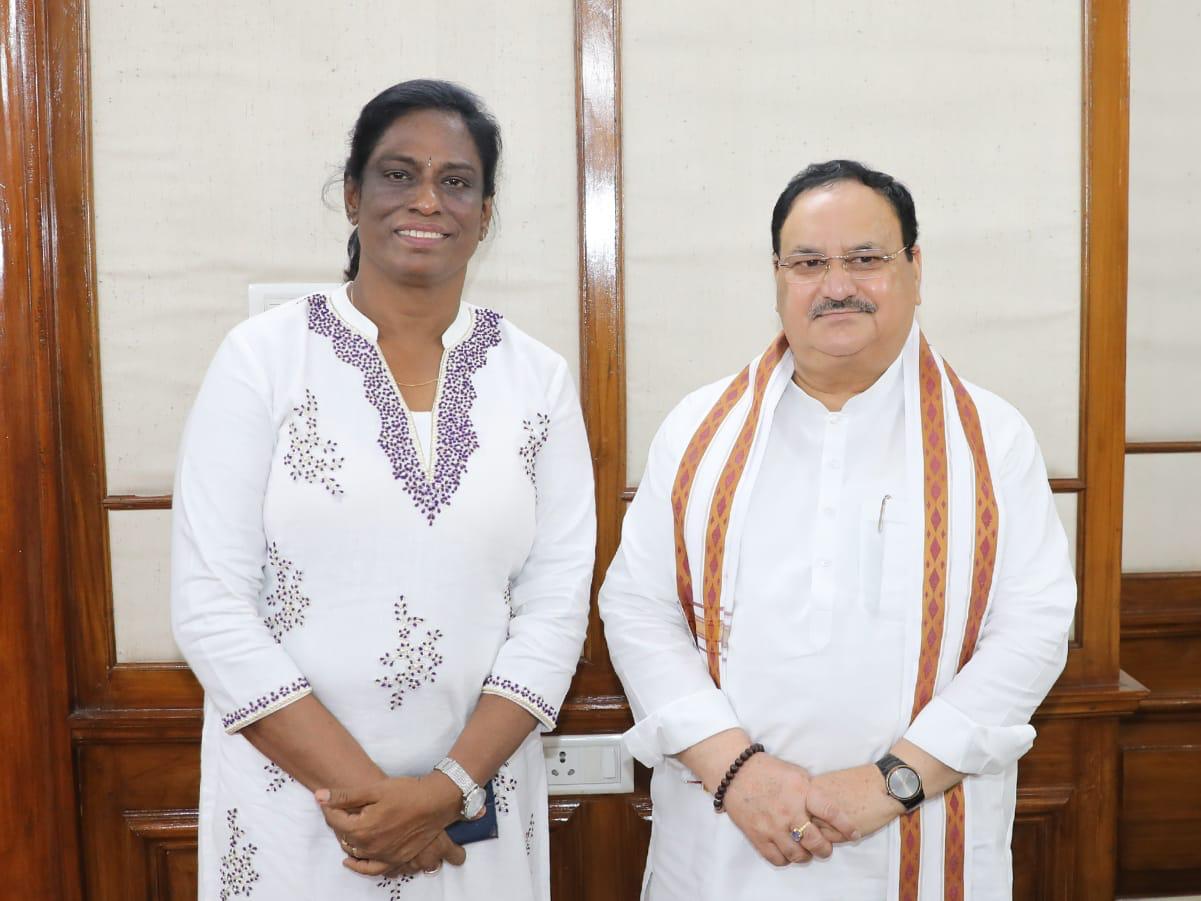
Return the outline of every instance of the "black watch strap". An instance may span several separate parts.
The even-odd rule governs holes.
[[[890,752],[875,762],[884,779],[886,793],[902,804],[907,812],[911,811],[918,807],[925,799],[924,791],[920,777],[914,769],[898,757]],[[900,768],[907,770],[916,784],[916,792],[908,795],[903,795],[894,790],[891,777],[894,771]]]

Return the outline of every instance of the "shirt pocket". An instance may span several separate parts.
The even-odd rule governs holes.
[[[903,580],[904,567],[903,554],[904,541],[909,532],[912,517],[902,497],[896,494],[885,493],[881,496],[863,502],[859,519],[859,606],[869,616],[898,621],[905,617],[906,601]]]

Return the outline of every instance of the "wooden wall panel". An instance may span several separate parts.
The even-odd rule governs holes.
[[[146,863],[146,883],[150,897],[167,901],[192,901],[197,895],[197,814],[195,810],[141,810],[124,812],[125,823],[131,833],[142,842],[145,847],[143,855]]]
[[[87,741],[76,750],[79,783],[86,894],[89,901],[128,901],[133,898],[164,899],[176,896],[195,897],[186,893],[186,880],[195,876],[196,805],[199,791],[198,748],[194,740],[165,743],[148,738],[119,741]]]
[[[1054,901],[1072,896],[1073,870],[1069,851],[1072,832],[1072,825],[1069,807],[1072,795],[1071,786],[1042,786],[1019,791],[1013,832],[1012,849],[1014,875],[1013,898],[1034,901]]]
[[[1125,870],[1201,870],[1201,844],[1196,839],[1201,833],[1201,759],[1201,743],[1191,747],[1154,748],[1125,747],[1123,751],[1122,773],[1123,783],[1123,805],[1118,847],[1121,867]]]
[[[1121,805],[1118,828],[1119,890],[1125,894],[1201,892],[1201,573],[1151,573],[1122,577],[1121,648],[1123,667],[1151,689],[1135,716],[1122,724],[1120,736],[1121,758]]]

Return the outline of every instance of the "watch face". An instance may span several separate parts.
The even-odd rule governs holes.
[[[920,779],[914,770],[907,766],[900,766],[893,769],[888,776],[889,793],[900,800],[907,800],[916,796],[920,788]]]
[[[475,819],[483,809],[486,801],[486,793],[484,789],[478,786],[464,798],[462,809],[462,814],[465,819]]]

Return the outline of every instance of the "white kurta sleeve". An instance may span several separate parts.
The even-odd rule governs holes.
[[[173,632],[178,645],[231,734],[311,692],[308,681],[267,629],[256,608],[263,581],[267,552],[263,522],[263,501],[277,434],[270,406],[270,380],[242,330],[235,330],[221,345],[207,373],[184,430],[174,487],[171,590]]]
[[[993,481],[1002,503],[1002,541],[993,599],[983,624],[975,653],[962,670],[937,694],[912,723],[905,737],[954,770],[967,774],[992,774],[1002,772],[1030,749],[1036,732],[1028,721],[1061,672],[1066,660],[1068,636],[1077,596],[1065,533],[1054,506],[1042,457],[1030,427],[1011,409],[1005,411],[1018,420],[1014,437]]]
[[[594,488],[591,457],[579,402],[565,363],[560,360],[549,390],[550,421],[546,439],[535,462],[536,510],[535,534],[530,553],[510,586],[513,615],[509,636],[501,648],[481,691],[507,698],[532,713],[546,730],[554,729],[559,710],[577,666],[587,626],[596,534]]]
[[[652,444],[645,473],[623,524],[621,543],[600,591],[599,603],[611,659],[626,691],[636,723],[623,737],[630,753],[647,766],[657,766],[667,755],[674,755],[711,736],[740,725],[725,694],[715,686],[684,617],[676,594],[674,537],[670,493],[683,448],[673,448],[668,436],[673,416],[661,427]]]

